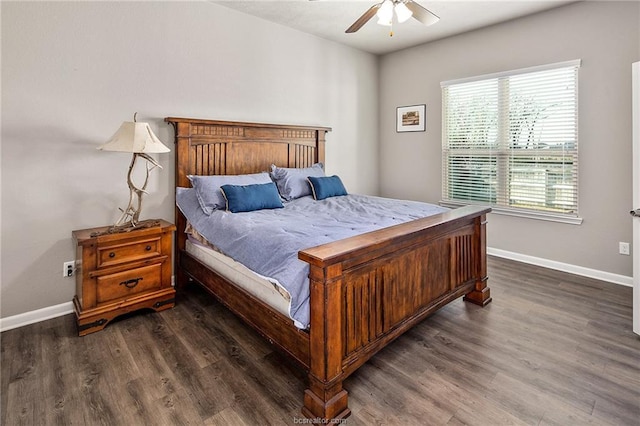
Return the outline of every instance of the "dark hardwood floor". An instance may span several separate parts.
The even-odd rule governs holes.
[[[345,382],[352,414],[347,425],[640,425],[640,338],[631,332],[632,289],[496,258],[489,258],[489,279],[494,302],[483,308],[458,300],[431,316],[378,354]],[[111,324],[103,331],[79,338],[71,315],[1,333],[1,425],[252,425],[300,423],[305,376],[215,300],[194,287],[184,291],[175,308],[160,313],[136,314]]]

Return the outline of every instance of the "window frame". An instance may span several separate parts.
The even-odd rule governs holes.
[[[555,63],[452,80],[441,81],[442,105],[442,180],[441,205],[449,207],[458,207],[471,204],[490,205],[493,212],[505,215],[552,221],[573,224],[581,224],[583,220],[579,215],[578,147],[579,135],[579,83],[578,72],[581,65],[581,59]],[[448,118],[449,108],[446,92],[450,86],[468,83],[496,80],[495,95],[497,105],[504,105],[505,98],[510,106],[508,89],[505,93],[503,85],[508,78],[520,75],[553,70],[563,68],[575,68],[575,144],[571,154],[574,158],[572,169],[574,177],[575,192],[573,192],[575,199],[575,211],[566,213],[530,207],[524,208],[511,206],[509,187],[513,185],[514,180],[510,176],[513,172],[512,163],[519,153],[509,145],[509,139],[506,135],[510,129],[508,118],[510,107],[502,108],[496,105],[497,125],[496,150],[486,149],[487,158],[495,158],[497,189],[494,202],[468,200],[449,198],[449,187],[451,180],[449,173],[450,149]],[[527,154],[532,157],[536,157],[535,152]],[[483,151],[481,155],[469,153],[478,157],[485,155]],[[552,174],[547,171],[545,176]]]

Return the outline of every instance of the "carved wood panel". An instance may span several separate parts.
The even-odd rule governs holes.
[[[472,234],[464,234],[462,235],[458,235],[450,239],[451,245],[451,253],[450,274],[451,280],[450,287],[452,290],[474,278],[474,275],[476,267],[473,261],[474,257],[474,250],[475,246]]]
[[[287,144],[268,142],[256,142],[249,144],[242,142],[223,142],[205,143],[199,141],[190,145],[191,174],[204,175],[240,174],[254,173],[262,171],[269,171],[272,163],[282,167],[309,167],[316,162],[316,150],[313,146],[293,144]]]
[[[220,121],[173,118],[164,119],[174,124],[176,129],[176,150],[181,153],[176,157],[184,161],[188,158],[188,164],[177,164],[179,186],[189,185],[185,175],[192,174],[200,175],[243,174],[269,171],[272,163],[282,167],[308,167],[319,161],[324,162],[324,145],[325,135],[329,128],[293,126],[284,126],[254,123],[224,122]],[[189,152],[185,157],[183,150]]]
[[[292,167],[301,168],[309,167],[315,163],[316,154],[315,147],[306,145],[294,144],[290,144],[290,156],[288,164],[288,167]]]
[[[451,236],[436,240],[427,245],[403,250],[391,256],[385,256],[364,268],[356,268],[345,273],[343,283],[343,297],[344,301],[342,309],[343,327],[343,356],[346,357],[374,342],[419,311],[449,294],[457,288],[475,280],[476,269],[472,260],[477,246],[474,242],[473,227],[469,227]]]
[[[236,137],[243,137],[245,130],[242,126],[222,126],[202,124],[193,124],[191,127],[191,137],[206,136],[213,136]]]
[[[227,174],[226,169],[226,143],[212,143],[210,144],[196,144],[190,146],[191,153],[190,157],[192,162],[191,170],[195,170],[193,174],[202,175]]]

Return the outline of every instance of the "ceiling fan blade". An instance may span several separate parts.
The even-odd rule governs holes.
[[[413,13],[413,17],[419,21],[423,24],[428,26],[434,24],[439,21],[439,17],[417,3],[411,0],[408,0],[406,3],[407,8]]]
[[[373,17],[376,13],[382,3],[380,3],[373,6],[369,9],[344,32],[347,33],[353,33],[357,31]]]

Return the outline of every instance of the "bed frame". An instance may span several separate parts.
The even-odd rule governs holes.
[[[299,259],[310,264],[310,329],[306,331],[295,328],[293,321],[220,276],[186,252],[185,218],[176,207],[177,241],[175,276],[178,289],[191,278],[199,283],[232,311],[300,365],[308,372],[308,387],[305,391],[302,413],[309,418],[342,419],[350,414],[347,391],[343,389],[343,381],[377,352],[410,328],[438,309],[461,296],[467,301],[483,306],[491,301],[487,280],[486,255],[486,215],[491,209],[479,207],[466,207],[300,251]],[[269,170],[271,163],[283,167],[307,167],[325,159],[325,135],[331,128],[219,121],[169,117],[164,120],[174,126],[176,147],[176,186],[190,187],[187,175],[242,174]]]

